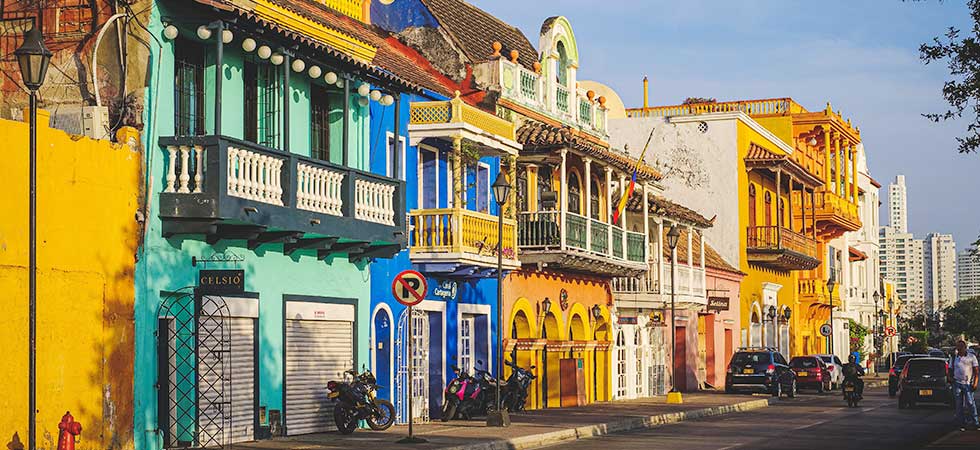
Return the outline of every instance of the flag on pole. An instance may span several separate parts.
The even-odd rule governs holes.
[[[613,213],[613,223],[617,224],[622,213],[625,209],[628,200],[634,191],[638,172],[639,165],[643,163],[646,152],[652,139],[655,128],[651,130],[651,131],[647,141],[634,167],[629,185],[618,203],[617,207]]]

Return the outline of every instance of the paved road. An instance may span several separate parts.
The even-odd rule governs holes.
[[[681,423],[650,429],[583,440],[568,444],[549,447],[549,449],[604,450],[630,450],[645,448],[694,450],[699,449],[725,450],[732,449],[819,449],[823,450],[918,449],[939,438],[951,430],[952,409],[944,405],[919,406],[911,410],[898,410],[896,399],[890,399],[883,388],[866,391],[865,399],[858,408],[848,408],[838,393],[819,395],[802,394],[796,399],[785,399],[761,410]]]

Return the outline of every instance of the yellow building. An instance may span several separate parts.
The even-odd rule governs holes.
[[[838,290],[834,291],[832,305],[826,281],[833,274],[839,287],[842,258],[848,257],[848,249],[835,249],[827,244],[847,231],[857,231],[862,226],[858,216],[857,153],[861,134],[853,125],[829,108],[812,113],[788,97],[772,99],[725,102],[711,102],[628,109],[629,118],[670,117],[672,124],[690,122],[708,127],[706,120],[726,118],[736,122],[739,230],[745,230],[740,242],[741,270],[747,273],[741,284],[742,299],[743,345],[766,345],[783,349],[785,355],[823,353],[829,350],[828,340],[819,333],[820,326],[829,320],[831,308],[840,308]]]
[[[124,145],[74,136],[48,127],[47,113],[39,113],[38,149],[37,282],[37,444],[39,449],[53,449],[57,446],[59,420],[69,410],[83,427],[78,449],[133,449],[133,281],[138,225],[137,220],[141,160],[135,139]],[[3,294],[4,326],[0,327],[0,352],[5,358],[0,367],[0,379],[4,380],[0,395],[0,434],[10,448],[20,448],[17,443],[27,446],[28,388],[28,124],[0,119],[0,139],[8,150],[0,167],[0,179],[5,180],[6,191],[0,202],[0,287]],[[120,133],[121,141],[128,141],[137,132],[125,128]]]

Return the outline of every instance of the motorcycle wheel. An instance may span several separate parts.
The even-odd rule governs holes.
[[[458,406],[458,401],[448,400],[444,403],[442,416],[440,420],[443,422],[447,422],[455,418]]]
[[[383,399],[376,399],[373,404],[377,410],[377,414],[369,417],[366,420],[371,429],[377,431],[382,431],[391,427],[394,421],[395,411],[392,403]]]
[[[342,404],[338,404],[334,409],[334,420],[338,430],[342,434],[350,434],[354,432],[357,426],[357,421],[354,417],[354,412],[348,407]]]
[[[795,398],[797,393],[797,381],[794,379],[791,383],[788,394],[786,395],[790,398]]]
[[[825,390],[824,383],[822,382],[818,384],[817,391],[818,394],[823,394]]]

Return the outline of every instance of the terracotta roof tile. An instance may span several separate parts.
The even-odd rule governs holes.
[[[477,63],[489,60],[493,52],[492,44],[496,41],[502,44],[501,54],[508,58],[512,49],[519,52],[518,62],[529,69],[533,69],[533,65],[538,59],[537,52],[527,38],[519,29],[502,21],[496,17],[464,1],[458,0],[421,0],[472,63]]]
[[[673,202],[662,196],[656,195],[649,195],[649,210],[651,214],[665,217],[696,226],[705,228],[713,226],[713,219],[708,219],[699,213],[682,205]],[[627,202],[627,209],[633,211],[641,211],[642,197],[642,193],[636,191]]]
[[[566,126],[559,127],[527,119],[517,130],[517,141],[527,148],[541,147],[545,148],[554,147],[568,147],[603,160],[623,171],[631,174],[636,164],[636,160],[625,154],[616,152],[577,135],[576,131]],[[639,166],[638,178],[645,179],[659,179],[663,177],[657,170],[645,164]]]
[[[705,263],[705,267],[732,273],[745,275],[744,273],[734,267],[724,260],[718,252],[709,244],[705,242],[705,249],[704,253]],[[678,263],[686,264],[688,262],[687,245],[688,234],[686,228],[681,228],[681,232],[676,250],[677,254]],[[700,265],[701,244],[700,233],[696,230],[693,237],[692,246],[693,260],[692,264],[696,266]],[[666,235],[670,228],[665,228],[662,242],[666,242]],[[669,261],[669,248],[665,253],[665,259]]]

